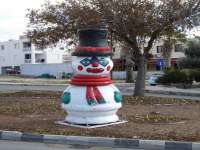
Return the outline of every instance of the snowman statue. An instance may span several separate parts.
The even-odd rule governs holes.
[[[62,98],[62,108],[68,113],[64,121],[65,123],[79,125],[95,125],[112,124],[120,121],[116,113],[121,106],[121,102],[122,98],[119,90],[114,86],[110,77],[110,72],[113,67],[113,63],[110,57],[112,54],[112,49],[108,46],[107,39],[107,28],[86,28],[78,30],[78,37],[79,43],[75,50],[72,54],[72,66],[74,75],[72,77],[70,84],[63,93]]]

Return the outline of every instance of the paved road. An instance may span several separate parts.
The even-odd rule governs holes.
[[[4,141],[0,141],[0,150],[81,150],[85,149],[92,150],[145,150],[143,149],[136,149],[130,148],[132,149],[124,148],[116,148],[106,147],[86,146],[74,145],[70,145],[52,144],[38,143],[26,142],[22,142]]]
[[[14,85],[4,84],[0,84],[0,92],[4,92],[27,91],[63,91],[68,85],[36,85]],[[163,97],[178,98],[183,99],[187,99],[200,100],[200,98],[199,97],[185,96],[172,95],[160,94],[146,93],[146,96],[150,96]],[[133,91],[133,87],[129,86],[122,86],[118,85],[118,87],[124,96],[125,95],[132,95]]]
[[[28,91],[63,91],[67,86],[68,85],[64,86],[66,85],[48,85],[50,86],[46,85],[12,85],[0,84],[0,91],[4,92],[17,91],[23,91],[27,90]]]

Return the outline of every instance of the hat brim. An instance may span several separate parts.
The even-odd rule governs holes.
[[[84,50],[86,51],[76,51],[72,53],[72,56],[111,56],[114,54],[111,52],[102,52],[104,53],[100,52],[88,51]]]
[[[111,47],[77,47],[73,53],[72,52],[72,56],[111,56],[113,55]]]

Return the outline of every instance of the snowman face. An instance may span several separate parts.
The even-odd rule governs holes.
[[[90,75],[102,75],[109,74],[110,71],[113,67],[113,63],[110,57],[100,57],[96,56],[88,57],[81,57],[73,56],[72,59],[72,67],[75,73],[75,74]]]

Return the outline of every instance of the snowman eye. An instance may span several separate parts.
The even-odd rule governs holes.
[[[99,62],[103,67],[104,65],[104,67],[108,65],[109,61],[104,58],[100,58]]]
[[[86,67],[87,66],[90,64],[90,59],[86,58],[80,61],[80,63],[84,66]]]

